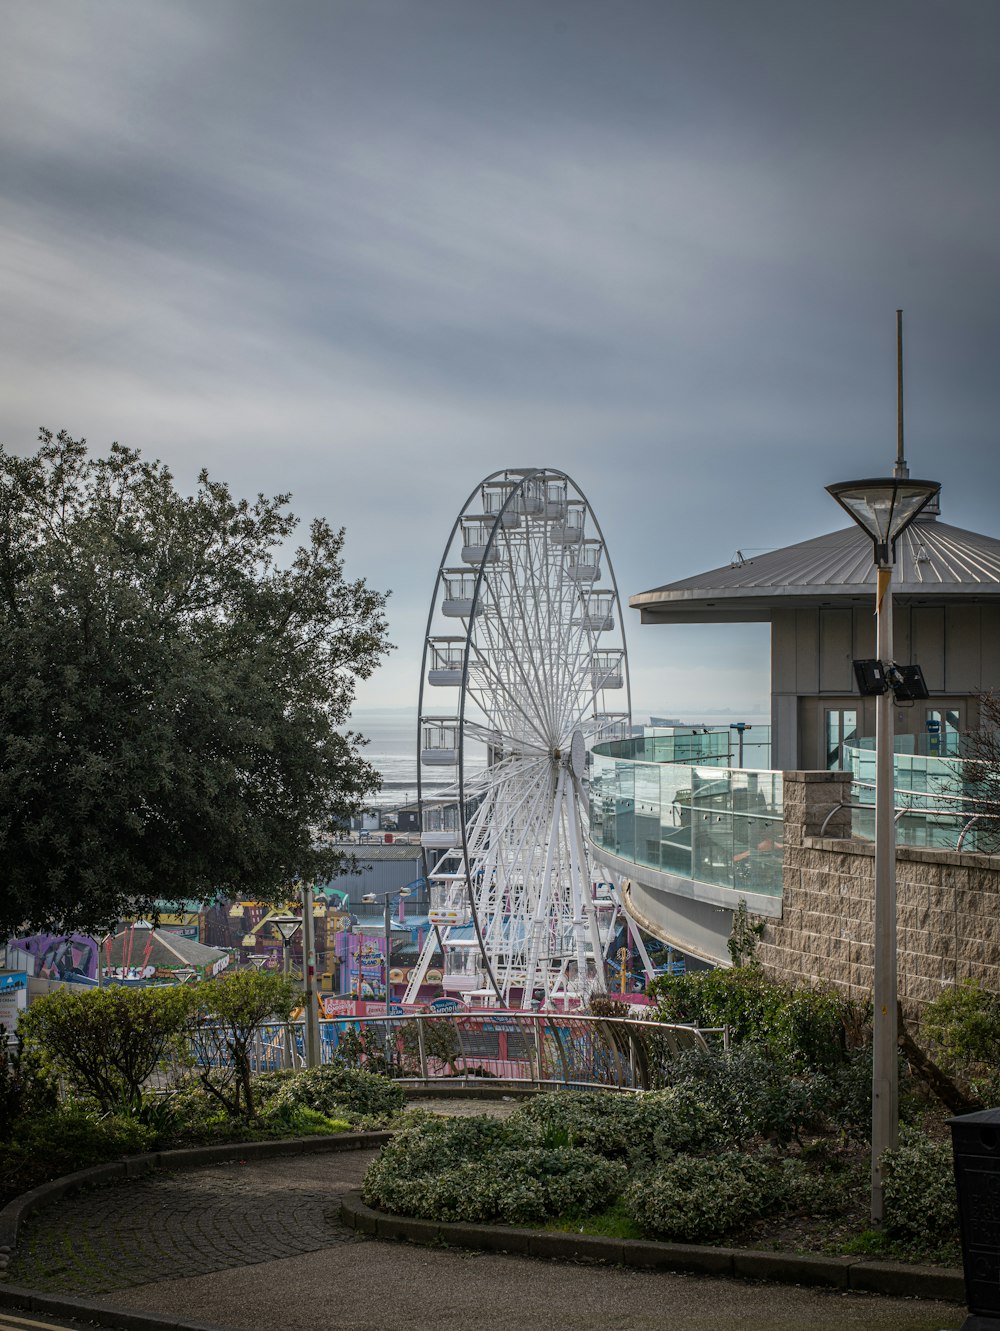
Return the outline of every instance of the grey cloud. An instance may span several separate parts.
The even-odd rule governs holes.
[[[294,488],[299,510],[348,521],[351,564],[397,591],[392,612],[401,649],[383,688],[397,693],[415,650],[441,541],[461,499],[480,474],[523,461],[565,466],[594,499],[626,593],[725,561],[735,549],[778,545],[837,525],[823,484],[891,461],[894,433],[893,309],[907,307],[908,450],[915,470],[944,473],[948,518],[996,531],[1000,236],[997,156],[1000,104],[993,65],[1000,11],[980,3],[846,0],[839,4],[553,0],[326,3],[115,3],[84,9],[65,0],[42,0],[14,15],[0,64],[0,214],[5,312],[0,347],[10,371],[0,436],[26,449],[39,421],[161,453],[189,481],[201,463],[248,490]],[[692,650],[687,638],[632,627],[633,652],[645,679],[674,689]],[[733,688],[744,687],[725,651],[758,639],[729,630],[711,640]]]

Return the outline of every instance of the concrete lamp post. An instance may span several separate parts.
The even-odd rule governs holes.
[[[369,904],[377,902],[381,894],[384,905],[385,970],[385,1000],[386,1016],[390,1016],[390,987],[389,978],[391,947],[391,901],[396,897],[404,898],[411,895],[411,888],[404,887],[387,893],[379,894],[373,892],[363,895],[361,900]]]
[[[389,1018],[391,1014],[390,975],[391,941],[391,903],[394,897],[405,898],[411,894],[411,888],[404,887],[381,895],[384,905],[385,971],[385,1010],[386,1016],[384,1045],[387,1071],[391,1063],[391,1031]],[[362,901],[366,903],[378,902],[380,894],[372,892],[362,895]]]
[[[876,729],[873,1046],[871,1213],[873,1224],[881,1224],[883,1213],[883,1186],[880,1161],[884,1152],[898,1145],[897,959],[896,954],[896,832],[894,817],[894,734],[893,697],[886,681],[877,698]],[[894,476],[840,483],[825,488],[873,541],[877,581],[876,606],[877,638],[876,653],[884,675],[893,658],[892,625],[892,572],[897,538],[941,490],[939,483],[909,479],[900,449]]]

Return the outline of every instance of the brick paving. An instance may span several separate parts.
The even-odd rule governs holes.
[[[363,1241],[339,1222],[339,1198],[344,1191],[357,1187],[373,1152],[353,1152],[291,1157],[247,1165],[232,1163],[113,1184],[71,1196],[31,1218],[9,1274],[10,1282],[46,1292],[58,1291],[94,1296],[157,1280],[200,1275]]]

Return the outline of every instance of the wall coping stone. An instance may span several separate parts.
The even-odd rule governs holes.
[[[863,1260],[848,1256],[829,1257],[644,1240],[628,1240],[503,1226],[417,1220],[367,1207],[357,1190],[342,1197],[340,1218],[348,1227],[377,1238],[446,1245],[532,1256],[665,1270],[729,1276],[941,1300],[964,1305],[966,1301],[963,1273],[952,1269]]]
[[[897,846],[896,859],[901,861],[969,868],[980,871],[991,870],[1000,870],[1000,855],[991,855],[975,852],[963,852],[927,847]],[[851,855],[874,859],[874,842],[855,838],[833,838],[805,835],[800,846],[792,849],[807,849]]]

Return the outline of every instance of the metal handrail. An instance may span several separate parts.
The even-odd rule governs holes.
[[[932,796],[938,799],[992,805],[993,801],[966,795],[951,795],[936,791],[930,792],[909,789],[905,789],[901,792],[919,798],[928,798]],[[874,782],[863,781],[854,779],[852,785],[868,789],[876,790],[876,786]],[[901,793],[898,786],[895,794]]]
[[[960,817],[968,815],[968,819],[959,835],[956,845],[956,851],[961,848],[968,833],[974,823],[981,819],[990,818],[1000,818],[1000,814],[985,812],[970,813],[968,809],[940,809],[932,807],[917,807],[910,805],[894,806],[894,823],[898,824],[901,818],[908,814],[915,814],[939,817]],[[871,810],[874,806],[850,801],[842,801],[831,808],[820,827],[819,836],[823,837],[834,815],[844,809],[860,809]],[[959,798],[944,796],[940,798]],[[972,801],[983,803],[988,801]]]
[[[676,1056],[683,1048],[708,1049],[708,1036],[721,1036],[724,1049],[730,1048],[727,1027],[710,1028],[622,1017],[480,1009],[453,1013],[349,1014],[321,1020],[320,1061],[335,1061],[342,1033],[365,1034],[363,1059],[382,1056],[401,1073],[406,1058],[411,1066],[396,1080],[421,1086],[482,1084],[484,1075],[494,1084],[632,1091],[649,1088],[658,1081],[657,1069],[663,1058]],[[304,1066],[303,1022],[265,1023],[253,1044],[253,1061],[258,1071]],[[454,1034],[454,1056],[434,1055],[429,1028],[449,1024]],[[226,1048],[209,1039],[201,1055],[226,1064]],[[495,1052],[476,1044],[477,1033],[486,1025],[497,1038]],[[415,1050],[399,1043],[415,1027]],[[511,1034],[520,1037],[512,1048],[506,1043]],[[662,1039],[652,1043],[645,1037],[654,1032]],[[201,1034],[211,1036],[211,1028],[202,1028]]]

